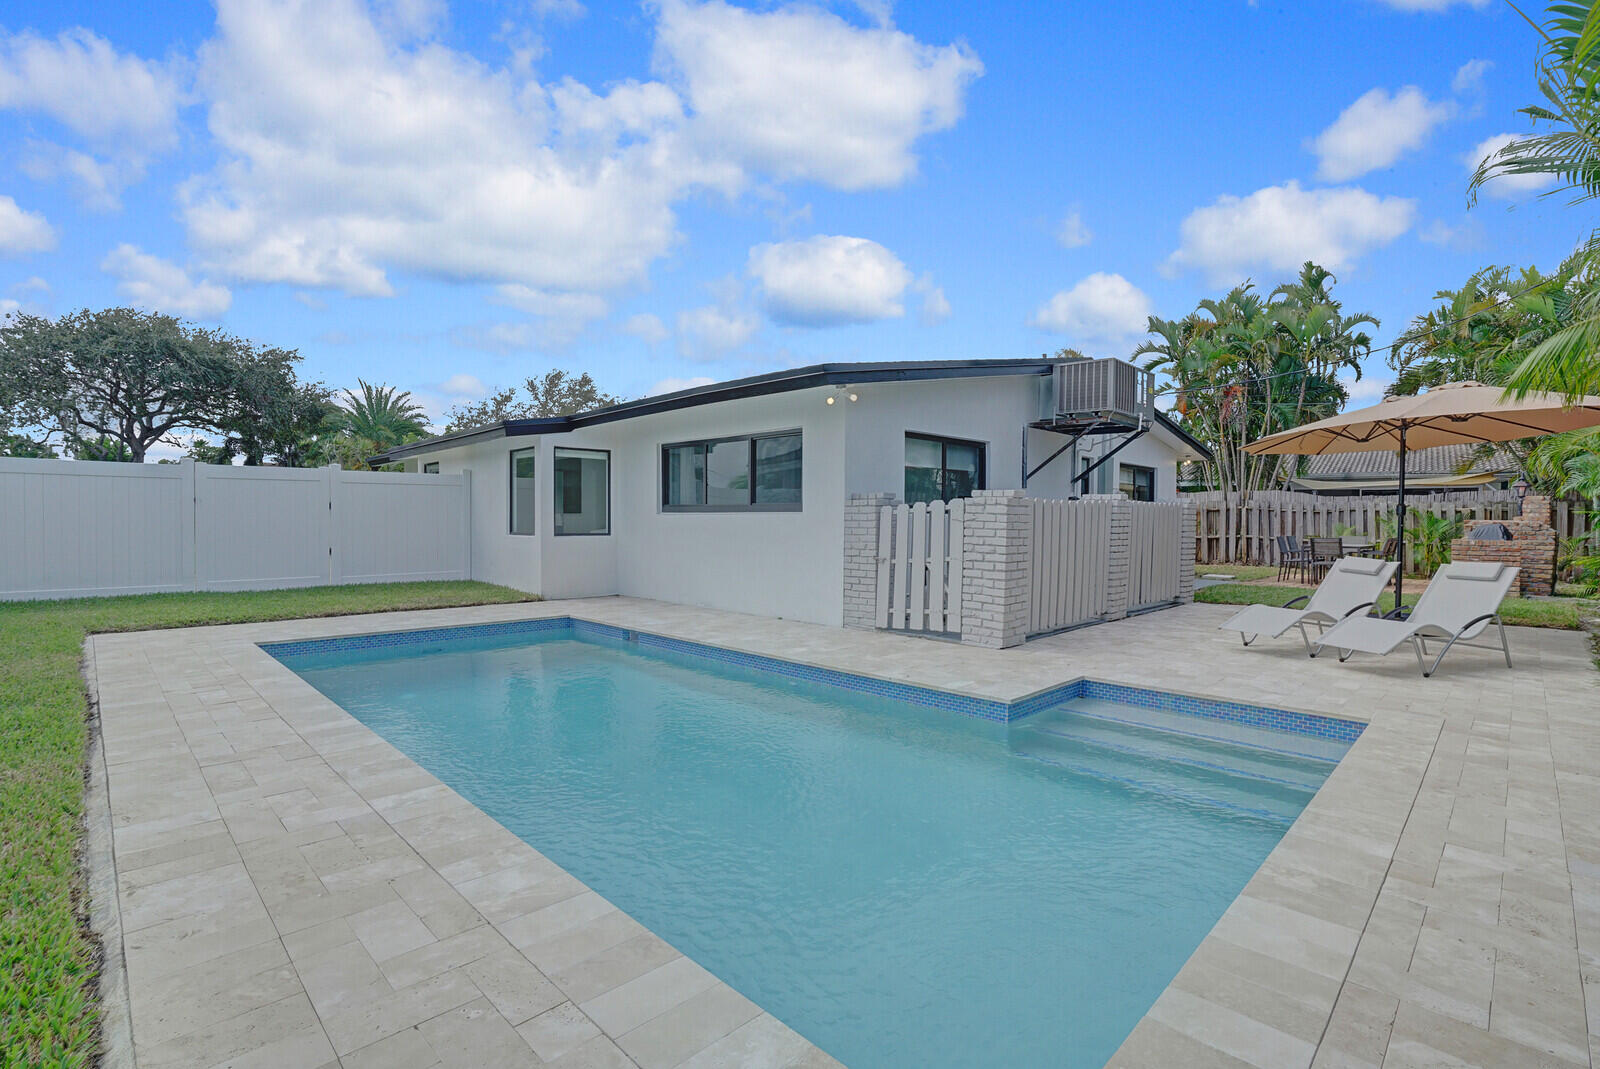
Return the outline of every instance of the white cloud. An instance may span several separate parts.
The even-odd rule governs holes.
[[[1452,91],[1459,94],[1482,92],[1484,77],[1494,65],[1492,61],[1484,59],[1472,59],[1463,64],[1456,72],[1452,81]]]
[[[61,176],[72,180],[89,207],[116,208],[121,187],[142,176],[149,158],[176,146],[181,89],[173,66],[118,52],[108,41],[80,27],[48,39],[29,31],[0,35],[0,108],[44,114],[84,141],[94,154],[48,142],[30,143],[23,162],[30,176],[45,179]]]
[[[569,344],[579,336],[590,322],[605,316],[609,309],[605,299],[592,293],[550,292],[515,283],[497,286],[495,300],[540,317],[537,334],[545,346],[560,347]]]
[[[876,242],[858,237],[820,235],[805,240],[759,245],[751,249],[746,270],[761,286],[763,305],[772,320],[787,325],[817,327],[870,322],[904,315],[902,296],[913,279],[909,270],[891,251]]]
[[[1056,230],[1056,239],[1061,246],[1070,249],[1084,246],[1092,242],[1093,234],[1082,221],[1080,211],[1074,208],[1065,215]]]
[[[702,3],[662,0],[656,52],[656,64],[682,91],[695,116],[697,141],[709,151],[734,153],[745,165],[780,179],[808,179],[845,190],[894,186],[916,173],[915,141],[924,134],[950,127],[962,116],[966,86],[983,72],[982,64],[966,45],[931,46],[890,27],[859,28],[819,8],[793,6],[760,13],[713,0]]]
[[[1404,153],[1421,147],[1435,126],[1449,118],[1455,109],[1447,102],[1432,102],[1417,86],[1406,86],[1391,95],[1386,89],[1373,88],[1350,105],[1310,145],[1319,160],[1318,177],[1331,181],[1345,181],[1394,164]]]
[[[539,331],[534,324],[523,322],[498,322],[494,323],[463,325],[451,329],[450,338],[454,344],[499,353],[533,350],[539,347],[540,341]]]
[[[1463,219],[1462,224],[1453,226],[1441,220],[1435,220],[1418,230],[1417,237],[1423,242],[1458,251],[1469,251],[1482,247],[1484,243],[1484,228],[1478,219]]]
[[[690,359],[701,360],[713,359],[748,342],[760,328],[760,319],[752,312],[723,305],[709,305],[680,312],[677,318],[678,345],[681,352]]]
[[[452,398],[475,399],[486,396],[490,391],[477,376],[466,373],[456,373],[438,385],[438,391],[445,396]]]
[[[715,380],[709,377],[701,376],[683,378],[673,377],[661,379],[646,390],[646,396],[655,396],[712,384]]]
[[[1378,403],[1383,399],[1384,391],[1394,384],[1393,378],[1374,378],[1368,375],[1358,379],[1348,374],[1341,374],[1337,376],[1338,382],[1345,387],[1348,395],[1347,408],[1358,408]]]
[[[208,280],[192,281],[187,271],[177,265],[141,251],[133,245],[124,243],[112,250],[100,264],[102,270],[118,279],[117,291],[135,304],[156,311],[201,319],[217,319],[231,306],[231,294],[228,288]]]
[[[1058,292],[1038,309],[1031,320],[1031,325],[1052,333],[1065,334],[1092,341],[1107,342],[1120,341],[1144,332],[1152,309],[1150,298],[1120,274],[1097,272],[1084,278],[1070,289]]]
[[[217,35],[200,50],[198,84],[221,163],[182,185],[179,202],[192,244],[215,269],[243,279],[342,289],[353,294],[392,295],[391,272],[519,285],[547,293],[602,293],[637,282],[678,240],[675,204],[700,189],[735,194],[766,178],[810,178],[847,189],[892,184],[914,171],[916,139],[959,118],[963,91],[979,64],[963,47],[930,47],[894,30],[860,27],[810,7],[753,12],[723,4],[671,0],[657,11],[656,63],[673,81],[622,81],[598,93],[571,79],[543,85],[520,60],[496,67],[432,38],[412,40],[354,0],[218,0]]]
[[[0,195],[0,254],[17,255],[45,251],[54,248],[56,241],[55,231],[42,214],[23,210],[11,196]]]
[[[1483,187],[1489,195],[1505,198],[1513,198],[1551,187],[1556,181],[1556,176],[1547,174],[1506,174],[1492,179]],[[1473,148],[1463,160],[1469,171],[1475,171],[1479,164],[1514,141],[1526,136],[1509,133],[1502,133],[1485,139]]]
[[[951,316],[952,310],[942,288],[924,281],[918,284],[917,288],[922,297],[919,320],[924,326],[932,326],[943,322]]]
[[[1191,269],[1204,270],[1214,284],[1234,284],[1251,268],[1264,266],[1281,272],[1298,268],[1307,258],[1335,271],[1352,264],[1365,253],[1393,241],[1409,229],[1415,216],[1416,201],[1392,196],[1381,197],[1356,187],[1303,190],[1296,181],[1265,187],[1243,198],[1227,194],[1189,214],[1180,226],[1181,246],[1168,257],[1165,267],[1169,272]]]
[[[670,333],[659,317],[648,313],[642,313],[629,316],[619,327],[624,333],[637,337],[651,345],[655,345],[666,339]]]

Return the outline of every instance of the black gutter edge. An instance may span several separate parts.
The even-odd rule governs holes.
[[[733,380],[636,400],[575,415],[508,421],[432,437],[391,449],[371,459],[372,464],[386,464],[446,448],[499,438],[552,433],[719,402],[827,386],[885,382],[1048,374],[1059,361],[1053,358],[1031,358],[1023,360],[1002,359],[951,361],[827,363]]]
[[[1161,411],[1156,410],[1155,415],[1158,422],[1168,431],[1195,450],[1198,454],[1207,459],[1213,459],[1213,452],[1203,443],[1191,435],[1179,424]]]

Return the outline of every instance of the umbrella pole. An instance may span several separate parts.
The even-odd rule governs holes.
[[[1402,609],[1403,577],[1406,559],[1405,524],[1407,509],[1405,501],[1406,487],[1406,423],[1400,422],[1399,436],[1397,526],[1397,551],[1398,566],[1395,573],[1395,611],[1398,612]]]

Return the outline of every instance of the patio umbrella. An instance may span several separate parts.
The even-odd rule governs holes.
[[[1405,496],[1406,451],[1459,443],[1488,443],[1536,437],[1600,425],[1600,397],[1582,396],[1569,403],[1555,394],[1531,394],[1520,400],[1506,399],[1503,388],[1470,381],[1443,384],[1419,395],[1391,397],[1375,405],[1267,436],[1245,447],[1247,454],[1321,455],[1331,453],[1390,450],[1399,455],[1397,530],[1403,538],[1406,511]],[[1395,605],[1401,606],[1403,566],[1395,571]]]

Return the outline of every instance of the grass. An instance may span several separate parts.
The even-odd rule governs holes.
[[[1203,565],[1196,564],[1196,575],[1209,574],[1228,575],[1241,582],[1263,579],[1276,576],[1279,570],[1276,565],[1247,565],[1225,564]]]
[[[86,905],[78,860],[83,801],[87,702],[81,674],[81,647],[89,634],[530,600],[520,591],[476,582],[428,582],[233,593],[183,593],[41,602],[0,602],[0,1066],[82,1066],[94,1063],[97,1047],[94,989],[97,953],[83,923]]]
[[[1596,611],[1600,603],[1578,598],[1530,599],[1509,596],[1501,603],[1500,612],[1505,624],[1575,630],[1581,629],[1583,617]],[[1312,588],[1296,586],[1265,586],[1225,583],[1200,589],[1195,592],[1196,602],[1243,605],[1256,604],[1282,605],[1295,598],[1312,593]],[[1394,607],[1393,595],[1391,591],[1383,596],[1378,604],[1384,612]],[[1415,603],[1417,595],[1405,595],[1404,602],[1409,605]]]

